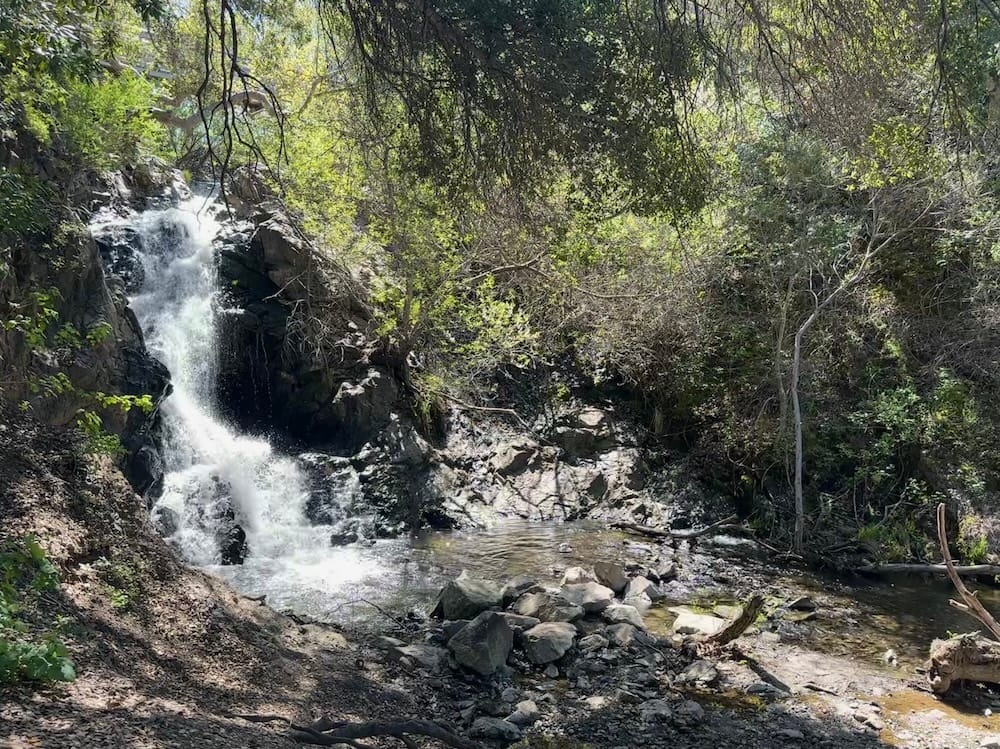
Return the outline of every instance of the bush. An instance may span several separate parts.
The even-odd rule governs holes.
[[[35,538],[30,535],[7,541],[0,547],[0,684],[23,680],[36,681],[71,681],[77,676],[60,633],[66,621],[59,616],[50,626],[41,628],[30,624],[22,617],[26,606],[35,602],[42,594],[55,592],[59,587],[58,573]]]

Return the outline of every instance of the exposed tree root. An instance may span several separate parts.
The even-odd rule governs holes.
[[[322,746],[345,744],[361,748],[368,746],[360,743],[361,739],[380,737],[395,737],[409,749],[416,749],[417,745],[412,736],[422,736],[433,739],[456,749],[481,749],[480,745],[466,739],[431,721],[408,719],[371,721],[358,723],[337,722],[324,717],[309,725],[300,725],[281,715],[235,714],[230,717],[258,723],[281,722],[290,726],[289,737],[298,743]]]
[[[1000,644],[984,637],[978,633],[957,635],[947,640],[934,640],[931,646],[929,661],[927,665],[927,674],[932,690],[937,693],[945,693],[958,681],[1000,683]]]

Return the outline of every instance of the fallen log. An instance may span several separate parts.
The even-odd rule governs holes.
[[[623,522],[613,523],[611,527],[657,538],[669,538],[677,540],[693,539],[714,533],[722,533],[730,531],[746,531],[745,527],[739,524],[737,515],[733,515],[699,529],[688,529],[674,531],[631,523]]]
[[[945,693],[958,681],[1000,683],[1000,644],[976,632],[956,636],[946,640],[934,640],[931,646],[929,659],[927,665],[927,674],[932,690],[936,693]]]
[[[741,614],[719,632],[706,638],[705,642],[720,646],[725,645],[741,636],[755,621],[763,608],[765,600],[762,595],[754,594],[744,606]]]
[[[890,563],[878,565],[870,565],[854,568],[854,573],[872,575],[909,574],[948,574],[948,568],[945,564]],[[954,573],[963,576],[1000,576],[1000,565],[981,564],[977,565],[953,566]]]

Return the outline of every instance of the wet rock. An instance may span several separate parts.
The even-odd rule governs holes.
[[[246,539],[246,533],[240,525],[234,524],[226,534],[222,543],[221,565],[242,565],[248,550]]]
[[[360,538],[357,532],[353,530],[344,530],[346,531],[335,532],[330,535],[330,543],[333,547],[348,545],[357,542]]]
[[[531,700],[524,700],[517,704],[514,711],[505,719],[509,722],[522,727],[530,726],[538,720],[541,714],[535,702]]]
[[[507,607],[527,592],[538,592],[542,590],[535,577],[527,575],[522,575],[514,578],[505,585],[502,590],[502,604]]]
[[[647,723],[658,722],[666,722],[671,720],[673,716],[673,711],[669,703],[662,699],[651,699],[638,705],[642,721]]]
[[[632,624],[626,623],[619,623],[608,627],[606,631],[609,642],[618,647],[627,647],[636,641],[638,630]]]
[[[656,601],[662,599],[663,595],[657,586],[645,576],[638,576],[630,579],[624,593],[625,598],[630,598],[636,596],[646,596],[652,601]]]
[[[561,596],[571,603],[581,607],[585,613],[599,613],[608,607],[614,600],[614,592],[609,588],[594,582],[585,582],[587,583],[566,585],[561,590]]]
[[[541,664],[549,663],[562,657],[573,645],[576,635],[576,630],[574,626],[566,622],[544,622],[531,629],[524,632],[524,645],[527,656],[532,663]]]
[[[701,724],[705,719],[705,711],[699,703],[693,700],[686,700],[675,708],[674,713],[673,720],[675,724],[686,727],[692,727]]]
[[[475,720],[470,730],[470,735],[475,738],[479,738],[509,743],[517,742],[521,737],[521,729],[508,721],[499,718],[481,717]]]
[[[594,570],[597,581],[611,589],[617,594],[621,594],[625,589],[629,581],[622,566],[614,563],[606,562],[598,562],[594,564]]]
[[[564,574],[561,583],[562,586],[586,584],[587,583],[597,583],[594,573],[582,567],[577,566],[568,568]]]
[[[558,553],[567,554],[572,553],[573,549],[571,545],[567,542],[563,542],[558,545],[557,550]]]
[[[487,610],[501,606],[502,592],[497,586],[490,582],[473,578],[463,571],[459,577],[447,583],[441,591],[431,616],[450,620],[461,619],[470,619]]]
[[[548,591],[525,593],[514,603],[513,611],[519,615],[537,618],[543,622],[571,622],[582,617],[584,613],[583,608],[568,601],[558,594]]]
[[[708,615],[696,613],[685,607],[673,607],[668,609],[677,616],[672,625],[672,631],[677,634],[688,635],[701,635],[710,636],[716,634],[724,629],[727,623],[724,619]]]
[[[505,664],[513,646],[513,632],[503,615],[490,611],[484,611],[457,632],[446,644],[459,664],[482,675],[492,674]]]
[[[153,526],[159,534],[165,537],[169,537],[176,533],[180,526],[180,519],[177,512],[167,507],[159,505],[154,508],[152,515]]]
[[[646,629],[639,612],[635,607],[623,604],[613,604],[602,610],[602,616],[606,622],[612,624],[627,623],[639,629]]]

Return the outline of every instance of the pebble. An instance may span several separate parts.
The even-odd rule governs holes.
[[[559,674],[559,668],[553,664],[549,664],[544,671],[545,676],[549,678],[558,678]]]

